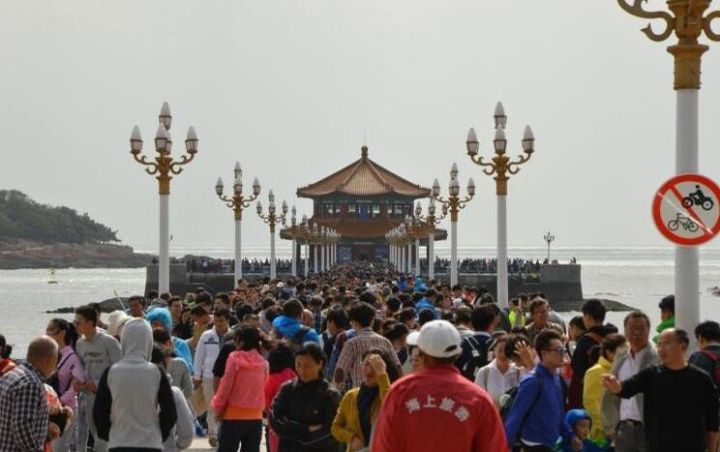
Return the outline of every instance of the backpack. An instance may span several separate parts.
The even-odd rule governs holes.
[[[297,332],[287,339],[289,340],[289,345],[297,347],[301,347],[305,341],[304,340],[305,335],[311,330],[308,326],[301,325]]]
[[[70,353],[63,358],[57,367],[55,372],[47,379],[46,383],[54,389],[58,397],[60,397],[69,389],[72,382],[72,376],[64,388],[60,387],[59,377],[58,373],[63,367],[67,360],[73,353]]]
[[[481,342],[475,336],[469,336],[463,339],[463,349],[469,349],[471,352],[471,358],[464,364],[460,370],[463,375],[470,380],[473,381],[478,370],[488,364],[488,346],[489,340]]]
[[[713,364],[713,372],[711,375],[716,386],[716,387],[720,388],[720,356],[717,352],[706,349],[699,351],[709,359],[710,359]]]

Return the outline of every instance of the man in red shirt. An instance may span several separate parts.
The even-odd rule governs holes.
[[[376,452],[433,451],[476,452],[506,452],[508,448],[502,422],[491,398],[486,392],[463,377],[453,364],[462,351],[460,335],[452,324],[444,320],[435,320],[425,324],[419,333],[418,346],[424,370],[404,377],[393,384],[384,400],[373,437],[372,450]]]

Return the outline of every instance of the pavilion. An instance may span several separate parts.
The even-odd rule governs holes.
[[[313,199],[313,214],[308,223],[332,228],[340,234],[341,238],[337,245],[337,263],[344,263],[354,261],[387,261],[389,257],[389,245],[385,237],[388,232],[402,223],[407,215],[413,216],[415,200],[430,197],[431,190],[409,181],[377,164],[368,157],[368,146],[362,146],[360,159],[316,182],[298,189],[297,197]],[[447,236],[446,230],[436,229],[435,240],[445,240]],[[281,238],[292,239],[288,229],[283,229],[280,233]],[[427,244],[427,236],[421,239],[422,244]]]

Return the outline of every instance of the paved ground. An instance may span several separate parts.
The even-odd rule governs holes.
[[[185,450],[188,452],[205,452],[213,450],[209,445],[206,438],[196,438],[193,442],[192,446],[188,449]],[[264,434],[263,439],[261,443],[261,451],[265,451],[265,445]]]
[[[206,438],[196,438],[193,442],[192,446],[186,451],[191,452],[193,452],[208,451],[213,449],[210,447]]]

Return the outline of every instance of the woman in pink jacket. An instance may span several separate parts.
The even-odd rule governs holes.
[[[246,325],[236,331],[235,340],[236,351],[231,353],[227,361],[226,370],[211,404],[217,419],[221,424],[218,439],[218,452],[236,452],[241,443],[241,452],[259,452],[262,434],[262,422],[265,405],[264,389],[268,378],[269,370],[268,363],[260,353],[261,341],[259,329]]]

